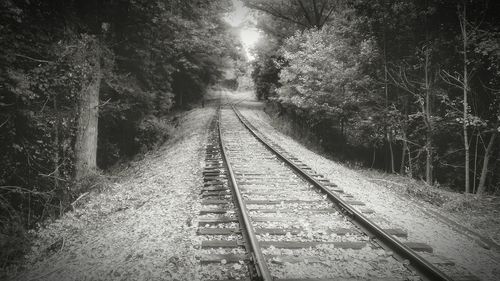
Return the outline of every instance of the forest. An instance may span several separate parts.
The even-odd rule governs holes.
[[[107,181],[105,171],[158,147],[168,139],[176,121],[175,113],[184,111],[201,101],[212,85],[224,85],[234,88],[238,84],[224,76],[228,68],[237,69],[238,75],[244,75],[244,54],[236,32],[223,18],[233,8],[230,0],[1,0],[0,8],[0,268],[8,266],[30,248],[30,231],[72,209],[72,203],[86,193],[100,188]],[[253,12],[262,37],[253,51],[255,58],[248,66],[258,98],[267,102],[270,112],[289,121],[337,160],[415,178],[430,186],[444,187],[465,194],[499,194],[500,188],[500,1],[488,0],[242,0]]]
[[[447,1],[441,0],[366,0],[344,1],[340,0],[282,1],[244,0],[247,6],[258,12],[257,25],[264,37],[255,48],[256,58],[253,64],[252,76],[259,99],[268,101],[276,115],[294,124],[297,129],[316,141],[323,149],[335,158],[365,167],[381,169],[389,173],[397,173],[421,180],[428,185],[445,187],[465,194],[498,194],[500,187],[500,148],[498,135],[500,131],[500,6],[498,1],[478,0],[474,1],[464,0]]]
[[[71,203],[84,193],[99,187],[106,179],[102,171],[159,145],[167,139],[174,124],[168,117],[171,113],[189,108],[190,104],[201,99],[209,87],[224,79],[223,71],[241,57],[235,34],[223,19],[223,15],[232,8],[229,1],[193,0],[188,1],[168,0],[53,0],[1,0],[0,6],[0,267],[6,266],[29,247],[27,230],[39,226],[44,220],[56,218],[71,208]]]

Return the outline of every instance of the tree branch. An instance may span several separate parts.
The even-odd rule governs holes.
[[[324,8],[325,10],[327,3],[326,5],[327,1],[323,1],[322,4],[322,6],[321,6],[319,14],[322,15],[324,11]]]
[[[47,63],[52,63],[55,61],[51,61],[42,59],[38,59],[34,58],[24,55],[16,53],[14,53],[14,56],[20,57],[31,60],[36,62]]]
[[[302,11],[303,11],[305,17],[310,26],[314,26],[314,25],[310,17],[309,16],[308,12],[301,0],[296,0],[296,1],[299,5],[300,6]]]
[[[463,89],[465,86],[464,81],[463,81],[456,77],[452,75],[448,72],[446,70],[442,70],[442,74],[443,73],[447,76],[443,76],[440,72],[440,75],[444,82],[446,82],[446,83]]]
[[[317,5],[317,1],[315,0],[313,0],[313,7],[315,18],[315,24],[316,24],[318,28],[321,22],[321,14],[320,16],[319,11]]]
[[[322,23],[321,24],[322,27],[328,20],[331,15],[335,9],[335,6],[332,5],[329,10]]]
[[[399,81],[395,78],[391,72],[392,71],[387,71],[387,73],[391,79],[394,85],[402,89],[415,96],[418,96],[416,92],[412,91],[409,86],[410,83],[409,82],[404,70],[400,66],[399,73]]]
[[[11,116],[7,116],[9,117],[1,124],[0,125],[0,129],[2,127],[10,120]]]
[[[289,17],[284,15],[272,10],[268,10],[263,7],[261,7],[258,5],[252,4],[247,2],[247,6],[252,9],[253,9],[269,14],[272,16],[285,20],[289,21],[306,28],[309,28],[309,26],[301,22]]]

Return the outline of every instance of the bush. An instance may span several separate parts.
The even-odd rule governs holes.
[[[110,182],[108,178],[100,172],[96,170],[96,172],[89,174],[73,184],[73,187],[71,191],[71,197],[70,199],[72,203],[81,195],[86,192],[95,191],[100,192],[104,190],[109,186],[110,186]]]
[[[16,260],[17,262],[29,248],[30,244],[28,237],[27,230],[24,223],[19,214],[19,211],[12,207],[11,204],[4,200],[4,196],[0,196],[0,268],[5,269],[9,266],[14,265]],[[2,279],[2,275],[0,275],[0,279]]]
[[[154,116],[150,116],[142,121],[138,127],[137,135],[135,139],[142,151],[146,151],[157,147],[165,142],[169,137],[173,129],[172,124],[168,123],[167,120],[163,119]]]
[[[448,198],[445,196],[435,188],[427,186],[423,184],[414,183],[406,186],[406,192],[411,195],[437,206],[443,206],[444,203],[448,201]]]
[[[445,210],[456,212],[459,213],[464,213],[473,210],[480,210],[482,206],[480,205],[481,201],[478,197],[472,195],[470,196],[461,196],[452,200],[450,200],[442,205]]]

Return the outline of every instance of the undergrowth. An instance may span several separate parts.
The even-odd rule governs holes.
[[[266,112],[271,116],[271,125],[276,129],[282,133],[289,136],[309,149],[332,160],[340,161],[345,165],[351,168],[355,169],[373,179],[383,180],[387,186],[409,196],[423,201],[438,207],[442,207],[444,210],[457,213],[471,211],[480,207],[481,199],[473,195],[467,196],[451,191],[448,187],[438,185],[430,186],[423,182],[404,175],[390,174],[380,171],[372,169],[368,169],[356,161],[342,160],[338,159],[329,153],[321,146],[321,142],[311,133],[306,129],[295,124],[287,118],[279,115],[271,109],[267,108]],[[381,184],[379,181],[375,183]]]
[[[481,205],[481,198],[480,198],[476,196],[461,196],[448,201],[444,203],[442,207],[446,210],[452,212],[461,213],[480,209]]]
[[[410,181],[405,185],[405,192],[411,196],[422,200],[436,206],[441,206],[449,200],[449,198],[432,186],[428,186],[422,183],[418,183],[417,181]]]
[[[55,189],[49,192],[38,192],[15,187],[0,187],[1,192],[17,193],[21,196],[30,196],[32,203],[36,200],[43,209],[38,211],[43,215],[28,227],[26,223],[26,214],[21,213],[16,207],[11,205],[7,200],[3,200],[2,193],[0,195],[0,280],[4,279],[2,274],[6,274],[23,264],[25,255],[33,249],[33,239],[38,230],[51,225],[67,211],[77,211],[83,206],[96,194],[100,194],[111,189],[117,179],[114,175],[144,157],[149,153],[159,148],[168,141],[173,142],[179,141],[188,132],[180,132],[177,127],[187,112],[179,110],[161,117],[151,116],[144,119],[138,127],[135,139],[139,146],[138,153],[130,157],[119,157],[117,162],[105,170],[96,171],[75,182],[68,184],[71,188],[67,190],[67,204],[62,207],[57,199],[57,194]],[[54,243],[38,251],[50,253],[53,247],[57,248],[58,243]],[[199,122],[198,120],[182,120],[182,123]]]
[[[271,126],[278,130],[280,132],[291,137],[298,142],[305,146],[309,149],[319,154],[326,155],[327,153],[313,134],[308,131],[301,128],[285,118],[272,113],[266,110],[266,112],[272,116],[271,121]]]
[[[9,192],[18,194],[29,197],[32,204],[32,210],[25,214],[6,200],[0,200],[0,208],[2,212],[0,214],[0,267],[1,271],[6,271],[22,262],[23,255],[30,249],[32,237],[30,229],[36,229],[53,221],[69,210],[73,210],[77,205],[82,203],[82,199],[91,192],[101,192],[110,186],[111,182],[109,178],[100,171],[96,172],[85,177],[79,181],[72,184],[73,188],[68,195],[68,205],[55,205],[59,201],[54,199],[57,195],[55,190],[48,192],[38,192],[25,189],[18,187],[10,187]],[[30,212],[40,212],[42,215],[36,218],[31,216]],[[28,228],[27,221],[36,219],[36,221],[30,222]],[[1,189],[7,189],[4,185]],[[27,219],[22,216],[29,216]]]

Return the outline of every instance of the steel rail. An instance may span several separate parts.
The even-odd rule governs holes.
[[[391,249],[399,258],[408,260],[410,265],[420,276],[432,281],[452,281],[454,280],[408,247],[367,218],[360,212],[347,203],[340,197],[325,186],[272,147],[269,143],[260,137],[257,133],[255,128],[246,118],[242,116],[238,109],[233,106],[232,108],[240,121],[250,132],[250,133],[268,149],[305,179],[322,191],[348,216],[370,236],[375,237],[381,246],[387,249]]]
[[[243,197],[239,189],[230,163],[226,154],[225,144],[223,140],[220,124],[221,119],[219,109],[217,127],[220,147],[222,156],[227,169],[228,174],[230,178],[232,191],[234,196],[233,198],[238,208],[240,221],[242,221],[244,226],[242,230],[242,233],[245,237],[247,244],[247,251],[250,253],[258,275],[259,279],[263,281],[272,281],[273,279],[267,265],[253,227],[251,223],[249,214],[245,204],[244,205]]]

